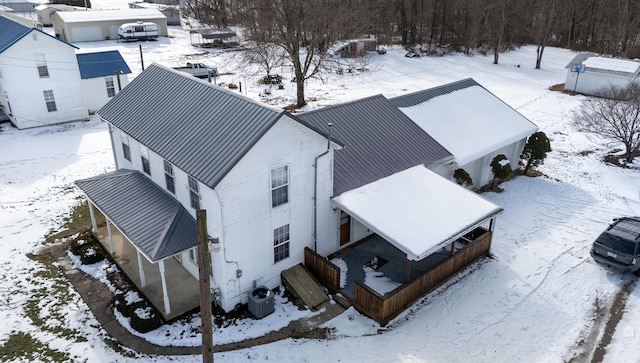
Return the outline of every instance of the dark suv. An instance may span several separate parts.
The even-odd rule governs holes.
[[[596,262],[611,270],[619,272],[632,272],[637,275],[640,275],[640,217],[625,217],[617,219],[594,241],[591,251],[591,255]]]

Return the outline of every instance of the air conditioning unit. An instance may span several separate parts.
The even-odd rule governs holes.
[[[265,286],[261,286],[252,290],[248,298],[248,309],[258,320],[274,312],[275,308],[274,297],[274,293]]]

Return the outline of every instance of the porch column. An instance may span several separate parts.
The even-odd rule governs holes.
[[[495,217],[494,219],[493,217],[490,221],[489,227],[489,231],[492,232],[494,228]]]
[[[106,225],[108,234],[108,238],[110,245],[110,252],[113,256],[115,253],[115,249],[112,235],[111,226],[110,220],[107,217],[106,221]]]
[[[407,261],[406,276],[406,282],[410,282],[411,280],[411,274],[412,260],[408,259]]]
[[[97,239],[98,235],[98,230],[95,215],[92,202],[89,200],[87,200],[88,205],[92,224],[92,232],[93,234]]]
[[[171,311],[170,306],[170,302],[169,300],[167,287],[165,275],[165,268],[164,261],[162,260],[160,261],[159,262],[159,267],[161,278],[163,294],[165,314],[169,315]]]
[[[142,287],[146,287],[146,280],[144,270],[143,271],[142,259],[141,255],[138,249],[136,247],[137,262],[138,260],[139,273]]]

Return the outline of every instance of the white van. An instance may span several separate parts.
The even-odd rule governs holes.
[[[140,21],[136,23],[126,23],[121,25],[118,30],[118,39],[122,39],[127,41],[132,40],[145,40],[154,39],[158,37],[158,25],[154,23]]]

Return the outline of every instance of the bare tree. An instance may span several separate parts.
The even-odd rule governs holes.
[[[226,28],[229,24],[229,13],[228,15],[226,0],[182,0],[180,4],[181,9],[186,15],[194,18],[204,25],[214,25],[220,28]]]
[[[506,30],[510,20],[510,4],[511,0],[492,0],[486,4],[484,15],[484,19],[494,56],[493,64],[498,64],[499,57],[499,53],[502,49],[506,34]]]
[[[337,31],[340,27],[340,19],[346,19],[341,12],[343,2],[336,0],[255,0],[253,8],[248,10],[244,19],[245,24],[250,33],[249,38],[258,44],[271,44],[283,49],[288,59],[292,64],[297,91],[296,96],[296,107],[302,107],[306,104],[304,88],[307,80],[319,74],[325,61],[329,58],[328,49],[334,42],[337,37]]]
[[[535,9],[533,16],[533,24],[534,38],[536,42],[536,58],[535,69],[540,69],[544,51],[550,39],[554,34],[556,29],[555,27],[557,15],[557,8],[556,4],[557,0],[542,0],[535,3],[536,11]]]
[[[625,87],[610,87],[603,89],[598,93],[604,97],[590,97],[583,101],[582,107],[574,113],[574,123],[579,130],[596,134],[610,141],[622,143],[625,147],[625,162],[631,162],[640,150],[640,85],[634,82]]]

